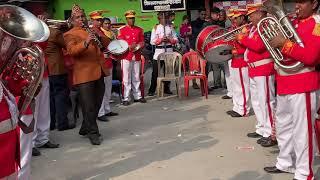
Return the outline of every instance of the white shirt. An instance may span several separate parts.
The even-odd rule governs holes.
[[[152,29],[152,30],[150,42],[151,45],[155,45],[157,39],[161,38],[165,37],[163,36],[171,37],[177,41],[178,41],[177,36],[175,30],[171,26],[167,25],[165,27],[165,35],[164,34],[164,26],[161,24],[157,25]],[[157,60],[159,54],[165,52],[165,48],[156,48],[155,51],[153,58],[155,60]],[[170,42],[165,43],[163,42],[157,45],[158,46],[172,45],[171,44]],[[174,50],[171,48],[167,48],[167,52],[171,52]]]

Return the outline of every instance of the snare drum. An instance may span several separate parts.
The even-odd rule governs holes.
[[[127,55],[129,51],[129,47],[128,43],[124,40],[115,40],[111,41],[107,48],[107,52],[105,53],[110,54],[111,59],[119,60],[124,59]]]

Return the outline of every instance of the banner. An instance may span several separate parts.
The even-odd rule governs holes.
[[[171,11],[186,10],[186,4],[185,0],[141,0],[141,11],[144,12],[164,11]]]

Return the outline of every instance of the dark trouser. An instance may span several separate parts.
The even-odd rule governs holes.
[[[224,66],[223,64],[213,63],[208,63],[206,67],[206,75],[208,79],[208,75],[211,70],[213,71],[214,86],[216,86],[214,87],[222,86],[221,77],[221,71],[225,72],[224,71]]]
[[[154,93],[156,89],[157,85],[158,71],[158,64],[157,60],[154,60],[152,61],[153,69],[151,80],[151,84],[149,89],[149,93]],[[166,91],[170,91],[170,82],[164,82],[164,89],[165,93]],[[164,61],[160,61],[160,67],[162,68],[164,65]]]
[[[55,75],[49,76],[50,90],[50,110],[51,122],[50,126],[52,130],[53,129],[55,128],[57,123],[57,128],[60,129],[66,128],[69,126],[68,117],[67,118],[70,100],[69,97],[68,76],[67,74],[63,74],[61,75]]]
[[[96,120],[98,116],[98,114],[102,101],[104,93],[105,87],[104,83],[103,78],[99,78],[101,79],[89,82],[76,85],[76,87],[79,93],[79,102],[82,110],[83,118],[82,125],[80,130],[80,134],[98,134],[99,132],[98,126]]]

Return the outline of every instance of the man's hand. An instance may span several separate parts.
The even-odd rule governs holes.
[[[90,33],[86,40],[86,44],[89,44],[90,42],[95,40],[96,36],[95,34],[91,33]]]
[[[277,36],[271,39],[269,43],[270,43],[270,45],[274,48],[282,48],[284,45],[286,41],[286,39],[282,34],[278,34]]]
[[[39,19],[45,22],[47,21],[47,17],[43,15],[38,15],[38,19]]]
[[[135,51],[135,48],[138,46],[136,45],[138,44],[134,43],[130,45],[130,51]]]

